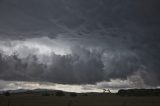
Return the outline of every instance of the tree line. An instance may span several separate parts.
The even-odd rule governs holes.
[[[160,89],[129,89],[127,90],[119,90],[117,94],[117,95],[122,96],[160,96]]]

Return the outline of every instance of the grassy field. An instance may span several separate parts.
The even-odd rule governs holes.
[[[160,97],[125,97],[109,95],[102,95],[84,96],[76,96],[78,97],[64,96],[60,97],[56,96],[50,96],[32,95],[19,95],[5,96],[1,95],[0,98],[0,106],[160,106]]]

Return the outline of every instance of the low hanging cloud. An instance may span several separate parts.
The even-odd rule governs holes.
[[[72,84],[81,83],[95,83],[95,82],[103,80],[103,68],[104,66],[100,56],[98,53],[91,53],[90,51],[83,49],[81,49],[79,55],[78,52],[74,54],[64,55],[57,55],[53,53],[49,58],[52,58],[49,65],[48,65],[44,63],[40,63],[35,55],[31,56],[27,56],[26,58],[21,59],[16,55],[3,57],[1,54],[1,64],[0,66],[2,71],[1,72],[0,78],[6,80],[19,80],[19,81],[23,80],[38,81],[38,80],[43,81],[47,81],[59,83],[68,83]]]
[[[102,0],[27,0],[0,0],[0,46],[0,79],[10,81],[45,81],[54,83],[71,84],[95,84],[98,82],[106,82],[97,86],[110,86],[109,82],[116,84],[115,88],[128,86],[130,87],[141,87],[150,86],[155,87],[160,85],[160,42],[159,30],[160,26],[159,4],[159,0]],[[115,83],[111,80],[124,81],[122,85],[119,86],[117,82]],[[130,85],[136,85],[134,86],[129,86]]]
[[[107,81],[111,81],[112,79],[129,80],[131,85],[136,85],[137,87],[143,84],[143,85],[158,86],[160,82],[159,81],[159,74],[157,74],[156,65],[152,64],[155,60],[150,60],[150,64],[144,64],[143,61],[144,57],[140,57],[139,52],[135,52],[125,49],[115,49],[117,50],[105,48],[107,49],[103,49],[99,46],[95,47],[91,46],[83,46],[83,44],[76,43],[74,42],[69,42],[67,47],[69,52],[65,54],[61,54],[60,52],[55,53],[54,50],[50,52],[44,50],[42,54],[38,53],[44,49],[39,50],[33,46],[34,49],[30,48],[26,49],[28,50],[26,55],[22,56],[24,50],[18,49],[14,49],[10,55],[3,52],[1,52],[0,57],[0,79],[10,81],[43,81],[55,83],[68,84],[95,84],[99,82]],[[35,45],[41,42],[42,46],[50,47],[49,44],[46,46],[44,38],[40,38],[39,40],[28,40],[19,42],[11,46],[13,48],[20,44],[23,48],[23,42],[31,44],[33,41]],[[57,42],[56,39],[51,39],[47,38],[47,44],[50,40],[51,46],[53,42]],[[61,44],[61,47],[66,47]],[[153,77],[152,80],[149,78]],[[152,71],[149,69],[154,69]],[[135,80],[138,78],[139,80]],[[155,68],[152,67],[155,66]],[[69,44],[74,44],[74,45]]]

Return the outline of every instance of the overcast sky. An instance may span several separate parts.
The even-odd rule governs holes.
[[[26,89],[33,88],[43,88],[49,84],[54,89],[68,90],[68,88],[77,89],[80,91],[95,91],[104,88],[109,88],[113,90],[124,88],[139,88],[150,87],[155,88],[160,86],[160,27],[160,0],[0,0],[0,90],[11,89],[17,89],[22,88]],[[66,85],[65,89],[60,88],[55,88],[55,84]]]

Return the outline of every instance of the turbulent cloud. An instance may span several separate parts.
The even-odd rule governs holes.
[[[37,39],[32,39],[24,41],[18,42],[20,41],[10,41],[9,46],[6,46],[7,42],[1,51],[0,64],[0,79],[11,81],[43,81],[55,83],[70,84],[95,84],[102,81],[111,81],[112,79],[129,80],[131,85],[133,84],[138,87],[142,85],[146,85],[159,86],[159,74],[157,74],[156,65],[154,64],[150,64],[156,68],[151,67],[153,69],[151,72],[149,63],[144,64],[142,60],[143,58],[136,52],[132,51],[129,49],[109,49],[107,46],[106,48],[99,45],[95,46],[89,45],[94,42],[88,42],[85,44],[81,44],[78,42],[73,42],[65,40],[65,43],[62,44],[58,39],[41,38]],[[63,51],[68,50],[69,52],[65,54],[58,52],[56,53],[55,47],[59,45],[60,42]],[[3,50],[7,50],[4,48],[13,48],[17,47],[25,49],[23,50],[19,49],[14,49],[8,56]],[[46,46],[52,52],[47,52],[44,48],[40,48],[36,46],[37,44],[42,46]],[[34,46],[27,46],[31,49],[24,48],[23,44],[32,44],[34,42]],[[26,49],[27,49],[28,54],[24,55],[24,50]],[[44,55],[39,53],[44,50]],[[52,45],[56,42],[56,46]],[[154,62],[153,58],[150,62]],[[35,52],[33,51],[38,50]],[[140,79],[142,80],[135,80]]]
[[[72,84],[95,84],[98,82],[110,81],[118,79],[124,81],[129,80],[129,82],[125,82],[125,84],[120,86],[116,83],[118,87],[129,86],[130,84],[136,85],[136,87],[140,87],[140,85],[156,87],[160,85],[160,75],[159,71],[160,67],[160,39],[159,32],[160,25],[159,4],[159,0],[91,0],[17,0],[0,0],[0,46],[0,79],[4,80],[25,81],[46,81],[55,83]]]
[[[59,83],[94,83],[97,81],[101,81],[103,78],[103,64],[101,60],[101,56],[97,53],[91,52],[82,48],[75,48],[73,54],[63,55],[57,55],[53,53],[49,58],[51,58],[48,63],[51,63],[48,65],[42,62],[44,60],[38,61],[36,56],[30,56],[30,55],[25,58],[19,59],[17,55],[11,56],[1,57],[1,64],[5,64],[0,66],[2,71],[0,76],[2,79],[9,80],[34,80],[49,81]]]

